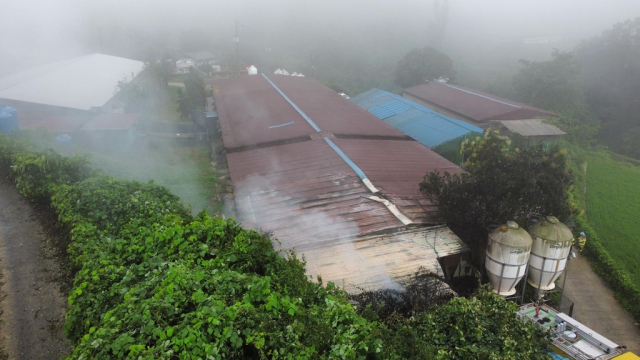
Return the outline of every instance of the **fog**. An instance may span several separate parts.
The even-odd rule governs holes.
[[[451,53],[454,60],[469,60],[479,48],[527,37],[554,37],[558,42],[552,46],[568,48],[581,39],[595,35],[615,23],[640,15],[640,3],[636,0],[569,0],[563,1],[447,0],[403,0],[397,1],[375,0],[313,0],[304,2],[287,0],[257,1],[235,1],[194,0],[182,1],[152,0],[91,2],[76,0],[38,0],[12,1],[4,0],[2,6],[4,15],[0,27],[0,76],[39,64],[94,52],[100,52],[143,60],[163,55],[169,49],[180,51],[206,49],[222,55],[233,51],[232,38],[239,20],[240,48],[247,61],[259,61],[260,49],[271,48],[275,59],[284,55],[291,64],[294,57],[310,62],[319,57],[337,58],[336,52],[364,51],[396,60],[412,47],[421,47],[433,41],[434,32],[441,35],[437,41],[442,49]],[[434,1],[444,8],[448,2],[448,11],[438,19],[434,12]]]

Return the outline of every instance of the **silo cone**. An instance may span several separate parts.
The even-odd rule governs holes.
[[[529,232],[533,239],[533,243],[529,263],[530,266],[528,283],[534,287],[544,291],[555,289],[555,281],[565,269],[567,260],[571,247],[571,243],[573,235],[570,229],[555,217],[549,215],[546,219],[530,227]]]
[[[509,220],[506,224],[490,232],[488,236],[485,265],[491,285],[496,293],[502,296],[508,296],[512,295],[516,292],[515,287],[522,278],[524,276],[532,246],[532,239],[525,229],[519,227],[517,223]]]

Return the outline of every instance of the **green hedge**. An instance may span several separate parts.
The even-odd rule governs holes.
[[[640,288],[631,279],[628,273],[624,270],[619,268],[615,261],[602,245],[594,229],[588,223],[584,215],[576,217],[576,224],[575,231],[585,233],[588,240],[585,246],[584,253],[591,261],[592,268],[597,274],[613,288],[616,297],[621,303],[625,309],[631,312],[636,320],[640,322]]]
[[[203,212],[193,217],[177,197],[161,186],[94,176],[88,170],[86,159],[61,157],[53,151],[36,152],[0,134],[0,172],[11,175],[23,194],[34,201],[45,202],[57,215],[60,227],[66,231],[71,240],[68,250],[71,264],[76,270],[64,327],[65,333],[76,344],[70,359],[423,359],[473,358],[490,359],[548,358],[544,334],[534,324],[517,320],[514,305],[487,291],[475,299],[456,299],[434,311],[382,323],[369,311],[354,308],[345,293],[333,285],[313,282],[307,278],[304,264],[291,251],[282,256],[273,249],[271,239],[260,233],[243,229],[233,220],[214,218]]]

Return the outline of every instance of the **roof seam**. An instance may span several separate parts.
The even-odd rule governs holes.
[[[459,88],[445,83],[441,83],[441,84],[452,88],[460,91],[464,92],[481,97],[487,99],[500,103],[517,108],[522,108],[521,106],[515,105],[486,96],[470,91]]]

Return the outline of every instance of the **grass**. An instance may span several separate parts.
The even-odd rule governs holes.
[[[152,181],[167,188],[182,199],[185,205],[190,204],[195,213],[204,210],[213,215],[222,211],[222,203],[219,196],[225,191],[227,184],[219,179],[217,174],[211,164],[209,148],[203,146],[191,147],[186,147],[163,145],[151,145],[146,152],[115,155],[92,154],[91,161],[94,166],[109,175],[126,180],[134,180],[142,182]]]
[[[177,109],[178,105],[177,104],[179,87],[169,86],[162,100],[158,102],[158,106],[154,107],[150,114],[148,116],[149,120],[158,122],[171,123],[191,122],[188,120],[182,119]]]
[[[604,247],[616,261],[620,267],[627,271],[636,284],[640,284],[640,168],[628,163],[617,161],[605,157],[589,158],[587,169],[587,213],[590,223],[596,231]]]

